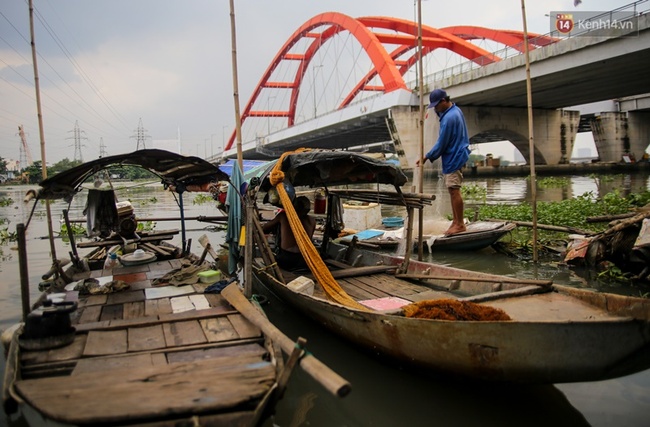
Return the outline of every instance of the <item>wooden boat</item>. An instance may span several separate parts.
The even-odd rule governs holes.
[[[556,383],[594,381],[617,377],[650,368],[650,300],[555,285],[549,281],[529,280],[471,271],[411,260],[408,244],[404,256],[396,256],[351,245],[345,246],[328,239],[333,222],[328,219],[321,247],[301,245],[309,270],[292,272],[280,269],[273,262],[272,254],[260,237],[260,256],[256,258],[254,273],[267,288],[327,328],[358,346],[399,366],[406,366],[435,375],[448,375],[478,380],[502,381],[524,383]],[[412,226],[414,209],[420,208],[430,197],[403,193],[400,189],[407,179],[394,167],[364,159],[352,153],[307,152],[287,154],[278,161],[278,167],[261,183],[260,190],[264,191],[284,179],[290,181],[298,191],[299,186],[325,187],[329,195],[327,212],[332,213],[336,197],[363,200],[373,197],[383,203],[403,204],[408,209],[408,231]],[[358,190],[333,188],[336,184],[371,182],[376,188],[395,187],[393,192],[375,190],[371,197],[366,186]],[[293,232],[300,237],[300,229],[292,227]],[[293,209],[283,202],[287,213]]]
[[[449,236],[431,236],[424,239],[430,252],[445,250],[454,251],[468,251],[484,249],[495,243],[505,235],[517,227],[514,223],[478,221],[467,224],[467,231]]]
[[[507,222],[496,222],[478,221],[467,224],[467,231],[449,236],[439,235],[435,235],[423,236],[424,248],[430,252],[441,251],[474,251],[484,249],[494,244],[509,232],[516,228],[516,224]],[[393,250],[397,248],[403,240],[402,238],[386,237],[387,233],[374,229],[372,230],[365,230],[357,234],[357,244],[362,247],[378,249],[388,249]],[[340,239],[340,243],[347,245],[351,242],[355,235]],[[364,238],[364,232],[372,231],[369,238]],[[418,245],[416,240],[413,245]]]
[[[258,425],[272,414],[276,403],[281,397],[292,369],[297,363],[318,379],[327,377],[328,389],[343,397],[349,390],[349,385],[311,355],[298,361],[303,354],[304,340],[290,344],[242,294],[237,283],[230,284],[221,294],[209,292],[210,284],[200,282],[200,272],[213,269],[216,263],[206,260],[206,254],[216,255],[209,245],[200,257],[189,252],[183,232],[183,248],[178,248],[153,236],[124,239],[124,247],[133,243],[145,248],[158,248],[156,256],[111,269],[97,267],[84,256],[79,256],[65,272],[55,263],[56,279],[33,307],[27,306],[23,324],[17,325],[10,337],[3,391],[3,405],[7,413],[20,412],[31,425],[144,425],[168,426],[185,425]],[[186,157],[159,150],[141,150],[134,153],[103,158],[71,169],[42,182],[36,199],[71,198],[92,174],[115,164],[141,166],[159,175],[164,185],[177,191],[182,211],[182,193],[191,187],[228,179],[217,167],[197,157]],[[113,245],[112,236],[96,246]],[[282,351],[292,356],[285,363]]]

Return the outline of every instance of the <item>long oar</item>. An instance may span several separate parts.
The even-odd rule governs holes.
[[[267,335],[275,342],[279,344],[281,348],[286,354],[290,355],[293,351],[295,347],[295,343],[285,335],[254,307],[242,293],[239,288],[237,283],[232,283],[221,291],[221,295],[236,309],[245,317]],[[306,353],[300,360],[300,366],[311,376],[317,381],[321,383],[326,390],[337,396],[342,397],[346,396],[351,390],[350,383],[333,371],[326,365],[309,353]]]

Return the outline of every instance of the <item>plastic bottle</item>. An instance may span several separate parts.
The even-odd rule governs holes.
[[[104,269],[110,269],[115,268],[120,266],[120,263],[117,257],[117,253],[111,252],[107,257],[104,264]]]

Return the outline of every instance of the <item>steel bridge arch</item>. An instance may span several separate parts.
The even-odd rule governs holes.
[[[524,35],[522,31],[508,30],[497,30],[483,27],[473,26],[452,26],[441,28],[441,30],[455,35],[465,40],[484,39],[492,40],[498,42],[522,52],[524,51]],[[529,33],[528,36],[530,49],[534,49],[538,47],[542,47],[557,42],[557,39],[543,35],[533,33]]]
[[[262,77],[241,115],[241,124],[249,117],[287,117],[289,126],[294,123],[296,106],[298,97],[300,84],[315,53],[323,42],[342,31],[347,31],[354,36],[368,54],[384,85],[384,90],[388,92],[407,87],[401,76],[397,71],[394,61],[374,34],[370,30],[355,19],[337,12],[329,12],[317,15],[306,22],[297,30],[293,34],[276,55]],[[252,111],[252,107],[260,94],[263,88],[283,88],[292,90],[289,111]],[[301,62],[292,82],[273,82],[269,80],[274,70],[284,60],[296,60]],[[303,54],[291,54],[290,50],[303,36],[314,39]],[[320,26],[330,26],[321,33],[313,33],[312,30]],[[233,142],[234,136],[233,132],[225,149],[231,149]]]
[[[387,93],[400,89],[408,89],[402,77],[417,61],[417,24],[409,20],[385,17],[363,17],[356,19],[337,12],[329,12],[313,16],[292,34],[275,56],[258,83],[241,115],[240,124],[250,117],[287,117],[288,126],[294,125],[300,86],[310,63],[323,43],[340,33],[346,31],[353,35],[367,53],[373,64],[373,69],[360,80],[341,103],[338,108],[343,108],[350,104],[361,91],[380,91]],[[445,48],[481,65],[497,62],[500,58],[469,42],[470,39],[486,38],[500,42],[516,49],[521,48],[524,36],[521,32],[505,30],[493,30],[481,27],[457,26],[438,29],[427,26],[422,26],[423,57],[438,48]],[[264,88],[291,89],[289,109],[285,111],[254,111],[252,108]],[[292,81],[271,81],[270,79],[277,66],[284,60],[301,62]],[[290,53],[293,46],[303,38],[313,39],[303,53]],[[551,43],[553,39],[536,36],[529,37],[534,47]],[[374,87],[367,84],[378,75],[383,85]],[[225,150],[232,148],[236,134],[233,130]],[[389,30],[402,34],[375,33],[371,28]],[[398,46],[389,53],[383,44],[392,44]],[[397,59],[411,51],[412,55],[404,60]],[[326,27],[321,33],[313,32],[317,27]]]

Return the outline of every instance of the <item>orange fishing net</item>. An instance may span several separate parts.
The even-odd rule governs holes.
[[[283,160],[287,155],[298,152],[307,151],[304,149],[300,149],[293,152],[285,152],[277,162],[270,174],[270,182],[276,189],[278,193],[297,243],[310,270],[327,295],[336,302],[349,307],[367,311],[371,309],[362,305],[349,296],[339,285],[332,275],[320,256],[311,239],[307,234],[302,224],[282,183],[285,177],[282,167]]]
[[[442,320],[479,321],[502,321],[511,319],[503,310],[466,301],[462,301],[450,299],[442,299],[440,300],[429,300],[413,303],[403,307],[404,312],[406,317],[420,318]]]

